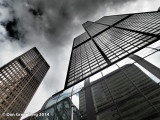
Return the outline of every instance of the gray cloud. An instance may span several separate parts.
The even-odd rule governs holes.
[[[98,9],[101,8],[105,7],[105,4],[112,5],[113,7],[117,5],[120,5],[129,1],[134,1],[132,0],[117,0],[119,1],[113,0],[81,0],[77,1],[73,0],[60,0],[62,1],[54,0],[37,0],[35,1],[30,3],[34,5],[34,7],[41,10],[43,14],[42,16],[44,22],[46,22],[43,25],[43,29],[48,40],[55,46],[60,46],[72,41],[71,37],[70,36],[74,34],[75,28],[77,26],[81,27],[81,24],[93,16],[94,16]],[[75,19],[79,21],[78,23],[74,21]]]
[[[49,78],[45,80],[46,89],[52,88],[52,90],[58,90],[62,89],[65,80],[71,47],[73,40],[73,35],[78,34],[83,31],[81,24],[91,18],[95,17],[95,13],[99,13],[97,11],[102,8],[105,9],[105,5],[111,5],[114,7],[117,5],[122,5],[127,2],[131,1],[133,0],[120,0],[117,2],[114,0],[86,0],[88,1],[83,0],[79,1],[69,0],[63,0],[60,2],[57,0],[38,0],[25,2],[21,2],[21,0],[14,0],[10,5],[13,12],[13,17],[19,21],[17,27],[19,31],[22,35],[20,41],[23,47],[30,46],[36,46],[48,61],[51,66],[51,68],[48,74]],[[41,14],[38,14],[39,10]]]

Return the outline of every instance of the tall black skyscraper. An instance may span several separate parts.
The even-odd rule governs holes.
[[[28,51],[22,55],[16,58],[7,64],[0,68],[0,120],[16,120],[20,119],[21,115],[18,115],[24,112],[26,108],[36,91],[43,79],[47,72],[49,68],[49,66],[48,64],[37,49],[36,48],[32,48],[32,49]]]
[[[73,120],[156,120],[160,119],[160,101],[159,103],[160,95],[160,88],[159,84],[160,80],[160,40],[159,42],[160,34],[160,12],[156,11],[153,12],[139,13],[120,15],[106,16],[94,22],[87,21],[83,26],[86,32],[75,38],[72,49],[64,90],[57,93],[52,96],[46,101],[41,110],[36,113],[42,113],[49,112],[53,117],[48,119],[56,120],[56,115],[57,113],[52,111],[53,106],[57,105],[66,98],[70,97],[70,98],[73,103],[79,110],[81,118],[76,118]],[[67,115],[71,117],[64,117],[64,120],[71,120],[72,111]],[[55,111],[59,108],[54,108]],[[39,117],[38,120],[43,119]]]
[[[100,19],[95,22],[91,22],[87,21],[87,22],[83,24],[83,26],[86,32],[85,32],[76,38],[74,40],[69,67],[66,80],[65,87],[66,88],[83,80],[104,69],[117,62],[130,55],[152,43],[158,40],[159,40],[159,25],[160,13],[158,12],[150,12],[148,13],[127,14],[123,15],[106,16]]]

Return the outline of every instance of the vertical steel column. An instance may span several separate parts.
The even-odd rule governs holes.
[[[69,119],[73,120],[74,113],[73,112],[74,104],[72,103],[71,106],[71,118]],[[72,87],[71,96],[71,101],[72,101],[73,91],[74,86]]]
[[[96,120],[96,112],[94,106],[92,94],[90,84],[89,79],[87,78],[84,83],[84,87],[86,87],[85,90],[85,96],[86,104],[87,118],[89,120]]]
[[[93,41],[93,42],[103,57],[107,63],[107,64],[111,64],[111,62],[105,54],[98,45],[95,41],[96,40],[92,39]]]
[[[73,120],[73,111],[74,105],[72,103],[71,108],[71,120]]]
[[[130,55],[129,58],[133,59],[135,61],[139,64],[150,72],[158,78],[160,79],[160,69],[154,65],[142,58],[136,55]]]

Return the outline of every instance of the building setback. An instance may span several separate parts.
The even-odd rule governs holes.
[[[49,68],[50,67],[42,56],[36,48],[35,47],[33,48],[22,55],[13,60],[7,64],[0,68],[0,119],[3,120],[16,120],[20,119],[21,116],[16,116],[19,114],[23,113],[36,91],[43,79],[47,72]],[[7,116],[7,113],[9,113],[12,115]],[[17,115],[14,114],[18,113],[17,114]]]
[[[53,106],[58,106],[59,103],[67,98],[70,98],[72,102],[79,110],[80,114],[80,118],[72,119],[72,111],[67,115],[71,117],[65,117],[61,120],[160,120],[160,62],[160,12],[156,11],[152,12],[147,12],[121,15],[105,16],[95,22],[88,21],[83,24],[85,31],[84,33],[74,39],[65,85],[63,90],[51,96],[37,113],[49,113],[53,116],[45,117],[40,117],[34,118],[30,117],[26,120],[57,120],[56,115],[57,113],[53,110]],[[99,76],[99,78],[95,77]]]

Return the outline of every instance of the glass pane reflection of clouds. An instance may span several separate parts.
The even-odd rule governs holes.
[[[134,60],[133,62],[133,60],[129,58],[126,58],[117,63],[117,65],[121,67],[127,64],[131,64],[135,62]]]
[[[102,77],[102,76],[101,72],[98,72],[98,73],[90,77],[90,82],[96,81],[97,80]]]
[[[76,93],[76,94],[72,96],[72,101],[75,106],[79,109],[79,93]]]
[[[73,91],[72,94],[74,94],[78,92],[82,89],[83,89],[84,85],[84,81],[81,82],[77,84],[73,87]]]
[[[74,87],[71,87],[61,93],[59,97],[57,102],[58,102],[66,98],[71,96],[72,88]]]
[[[57,96],[50,98],[45,107],[46,108],[47,108],[56,103],[59,96],[58,94]]]
[[[107,68],[102,71],[103,75],[103,76],[108,74],[116,70],[117,69],[119,68],[115,65],[113,65]]]

